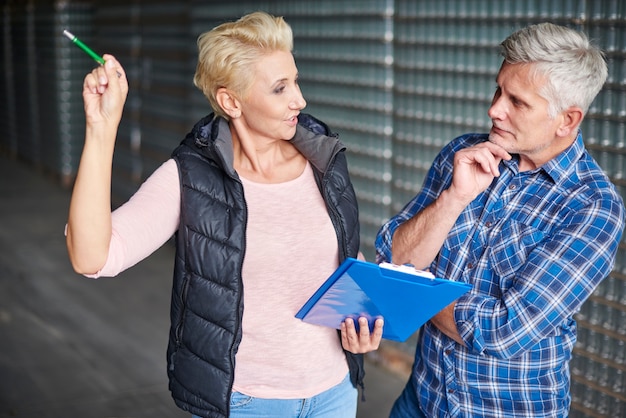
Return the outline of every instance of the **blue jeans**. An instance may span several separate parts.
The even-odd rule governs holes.
[[[231,393],[230,412],[229,418],[260,417],[293,418],[320,418],[355,417],[357,409],[357,389],[351,384],[349,373],[341,383],[319,394],[309,398],[291,399],[268,399],[251,397],[237,392]],[[194,414],[192,418],[200,418]]]
[[[413,375],[411,376],[408,381],[403,391],[394,404],[390,413],[390,418],[427,418],[422,412],[420,408]]]

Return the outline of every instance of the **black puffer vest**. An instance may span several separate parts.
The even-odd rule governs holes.
[[[169,387],[176,404],[182,409],[206,418],[228,417],[230,396],[233,382],[236,355],[242,334],[241,327],[243,308],[241,271],[246,247],[247,209],[242,185],[233,167],[233,153],[231,136],[227,122],[222,118],[209,115],[200,121],[175,150],[172,155],[178,166],[181,185],[181,215],[179,228],[176,234],[176,253],[171,308],[171,326],[167,356],[168,364]],[[343,146],[325,124],[311,116],[302,114],[293,143],[310,162],[336,232],[339,245],[340,262],[347,257],[356,257],[359,246],[359,230],[357,202],[349,177]],[[346,352],[352,382],[356,386],[363,386],[363,356]]]

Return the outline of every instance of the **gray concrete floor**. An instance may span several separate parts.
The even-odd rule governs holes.
[[[79,417],[84,418],[165,418],[190,417],[175,406],[169,395],[165,367],[165,354],[169,321],[169,303],[173,257],[173,248],[167,244],[141,263],[114,279],[89,280],[74,273],[68,261],[63,232],[71,193],[33,168],[0,154],[0,417],[43,418]],[[359,402],[358,418],[384,418],[404,384],[405,380],[368,361],[367,368],[365,402]]]

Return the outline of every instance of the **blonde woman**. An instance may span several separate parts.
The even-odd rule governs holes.
[[[219,26],[198,37],[199,57],[194,83],[207,97],[214,112],[198,122],[172,154],[172,158],[159,167],[124,206],[110,213],[111,165],[116,135],[128,89],[124,69],[112,55],[105,55],[106,64],[86,75],[83,92],[87,123],[85,144],[71,202],[67,232],[68,253],[75,270],[90,277],[113,276],[142,260],[175,234],[176,252],[167,368],[173,397],[179,408],[201,417],[273,416],[347,417],[356,415],[357,389],[364,379],[362,353],[378,348],[382,333],[382,320],[378,320],[372,331],[362,317],[358,333],[352,320],[346,320],[339,334],[336,330],[304,323],[293,315],[346,257],[357,257],[359,244],[358,210],[342,144],[323,122],[300,112],[307,105],[298,85],[298,73],[292,54],[293,37],[290,26],[281,18],[258,12]]]

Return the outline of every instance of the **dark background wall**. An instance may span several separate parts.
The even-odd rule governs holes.
[[[131,84],[115,155],[113,189],[116,205],[129,197],[146,177],[165,159],[198,118],[210,112],[208,103],[192,84],[196,61],[196,36],[220,23],[260,9],[285,17],[294,30],[296,59],[308,112],[326,121],[348,146],[351,171],[361,207],[362,249],[368,259],[374,260],[373,241],[378,227],[417,192],[434,155],[453,137],[469,131],[487,131],[490,123],[486,115],[499,65],[498,44],[513,30],[534,22],[549,21],[581,29],[606,51],[610,78],[591,108],[583,127],[588,148],[626,198],[626,93],[626,1],[541,0],[509,1],[417,0],[225,1],[93,0],[63,1],[3,0],[1,9],[2,25],[0,48],[0,151],[10,158],[22,160],[67,188],[72,185],[82,146],[84,122],[81,93],[83,76],[96,64],[61,34],[67,28],[99,53],[112,53],[124,64]],[[573,416],[600,416],[617,411],[625,415],[626,267],[626,241],[621,242],[616,267],[579,315],[580,335],[573,364]],[[410,353],[412,341],[404,344],[385,344],[384,350]]]

